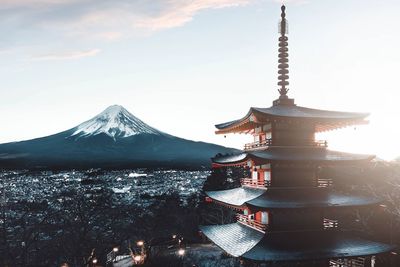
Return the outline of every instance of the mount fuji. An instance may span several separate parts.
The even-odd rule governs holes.
[[[140,134],[144,134],[163,135],[163,133],[153,128],[142,121],[133,115],[129,112],[123,107],[118,105],[114,105],[109,107],[101,113],[93,118],[81,124],[74,128],[74,132],[70,137],[76,136],[77,138],[82,137],[87,137],[94,136],[100,134],[104,134],[112,138],[116,141],[116,139],[123,138]]]
[[[219,153],[231,153],[237,150],[213,144],[182,139],[155,129],[133,115],[123,107],[118,105],[113,105],[91,119],[71,129],[50,136],[24,141],[0,144],[0,168],[35,168],[44,169],[67,168],[124,168],[147,167],[188,168],[206,167],[210,166],[210,158]]]

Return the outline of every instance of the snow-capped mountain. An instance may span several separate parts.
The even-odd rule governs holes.
[[[182,139],[155,129],[133,115],[121,106],[115,105],[109,107],[95,117],[68,130],[50,136],[19,142],[0,144],[0,168],[97,168],[165,167],[190,168],[202,166],[209,167],[211,162],[210,158],[219,153],[231,153],[237,150],[213,144]]]
[[[114,105],[109,107],[102,112],[98,115],[91,119],[77,126],[71,136],[82,137],[87,137],[97,135],[102,133],[108,135],[114,139],[127,137],[139,134],[153,134],[158,135],[163,133],[152,127],[148,125],[136,117],[129,112],[123,107],[119,105]]]

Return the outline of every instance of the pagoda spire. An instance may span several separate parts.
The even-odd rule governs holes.
[[[288,67],[289,69],[288,58],[289,54],[288,53],[288,38],[286,35],[288,32],[288,24],[286,19],[286,15],[285,11],[286,9],[285,5],[282,5],[281,10],[281,20],[279,26],[279,31],[281,36],[279,38],[279,58],[278,63],[279,61],[278,70],[278,84],[280,87],[278,90],[280,94],[279,99],[288,99],[287,92],[290,90],[286,87],[289,85],[289,72]]]

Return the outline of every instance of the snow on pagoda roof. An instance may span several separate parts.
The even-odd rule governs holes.
[[[241,206],[246,202],[250,200],[254,199],[262,195],[265,191],[266,190],[244,187],[241,187],[233,189],[216,191],[205,191],[206,195],[216,201],[228,204],[229,205],[240,207]]]
[[[244,132],[252,129],[256,125],[260,125],[268,123],[275,120],[297,120],[309,122],[315,124],[315,128],[317,132],[332,130],[352,125],[364,124],[369,123],[364,119],[370,114],[366,113],[345,112],[314,109],[293,105],[275,105],[268,108],[263,108],[251,107],[246,116],[240,119],[215,125],[217,129],[217,133],[221,134],[233,132]]]
[[[309,260],[330,259],[348,257],[356,257],[374,255],[390,252],[394,247],[383,243],[366,240],[356,235],[343,231],[330,231],[325,230],[321,231],[304,231],[282,232],[270,232],[255,246],[240,257],[255,261],[290,261]]]
[[[325,148],[315,147],[280,147],[271,147],[265,150],[259,151],[251,151],[238,154],[216,157],[212,159],[214,164],[227,165],[235,164],[240,162],[244,162],[251,159],[257,163],[264,163],[274,161],[294,161],[303,162],[307,161],[331,163],[353,163],[355,162],[372,160],[375,156],[374,155],[358,154],[349,153],[329,150]]]
[[[235,223],[231,224],[220,225],[206,226],[200,226],[200,229],[205,236],[218,246],[229,254],[235,257],[239,257],[240,256],[253,247],[264,237],[264,233],[258,231],[239,223]]]
[[[200,226],[200,229],[205,236],[230,255],[250,260],[267,262],[272,261],[290,261],[328,259],[365,256],[374,255],[390,252],[394,246],[378,242],[366,240],[354,234],[343,231],[330,231],[326,230],[318,231],[290,231],[270,232],[264,234],[254,229],[239,223],[232,224],[205,226]]]
[[[246,202],[247,206],[264,209],[284,209],[307,208],[316,208],[339,207],[347,207],[362,206],[378,204],[380,200],[375,198],[353,195],[348,195],[336,192],[326,188],[269,188],[264,194]]]
[[[271,187],[266,190],[247,187],[242,187],[234,189],[215,191],[210,191],[206,192],[206,195],[215,201],[228,205],[240,207],[246,206],[251,208],[262,209],[288,209],[311,208],[347,207],[364,206],[377,204],[382,201],[375,198],[353,195],[355,194],[349,195],[333,191],[326,188],[275,188]]]

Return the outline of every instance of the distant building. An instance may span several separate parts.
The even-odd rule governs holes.
[[[279,43],[279,97],[270,108],[251,108],[243,118],[225,123],[216,125],[216,134],[241,133],[254,135],[254,142],[245,145],[243,153],[213,158],[213,168],[232,166],[250,169],[251,175],[242,179],[241,187],[227,190],[206,192],[208,199],[216,203],[237,210],[237,222],[232,224],[205,226],[201,226],[201,230],[206,237],[232,256],[239,257],[249,266],[373,266],[374,255],[390,252],[394,248],[390,245],[368,240],[351,231],[346,231],[338,217],[350,209],[371,208],[378,205],[379,199],[340,193],[333,190],[333,180],[319,178],[319,169],[324,166],[338,166],[365,163],[373,159],[373,155],[352,154],[328,150],[326,141],[315,141],[315,133],[333,130],[352,125],[365,124],[368,114],[320,110],[297,106],[287,95],[288,91],[289,79],[287,23],[285,15],[285,6],[282,6]]]

